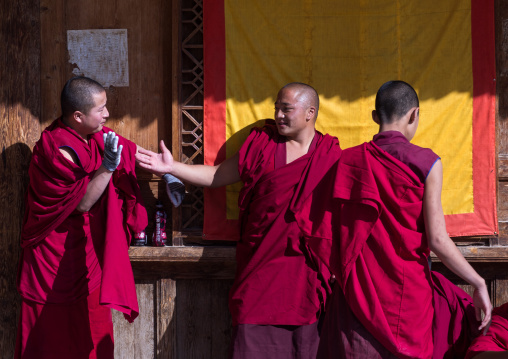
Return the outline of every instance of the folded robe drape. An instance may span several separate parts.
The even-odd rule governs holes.
[[[23,298],[40,303],[69,303],[86,296],[101,284],[100,303],[123,312],[127,320],[132,321],[139,313],[132,270],[127,252],[132,232],[146,228],[147,217],[135,173],[135,160],[136,144],[120,136],[119,145],[123,145],[122,159],[102,197],[88,212],[82,213],[74,210],[86,191],[88,183],[101,164],[104,145],[102,135],[112,130],[105,127],[101,132],[89,136],[87,143],[83,142],[77,133],[65,125],[59,118],[44,130],[34,148],[32,161],[29,169],[30,183],[26,200],[27,204],[21,238],[22,253],[18,275],[18,290]],[[65,159],[58,149],[63,146],[71,147],[80,159],[76,165]]]
[[[303,202],[312,201],[311,194],[316,185],[334,168],[340,155],[338,139],[317,133],[314,140],[315,149],[289,164],[284,164],[269,171],[268,166],[272,163],[278,147],[285,146],[285,138],[279,135],[272,121],[262,129],[257,128],[252,131],[239,152],[239,172],[244,185],[239,198],[239,204],[241,216],[241,238],[237,245],[237,272],[231,292],[229,305],[234,325],[241,324],[300,325],[315,323],[329,291],[328,285],[329,271],[320,272],[320,265],[315,263],[314,259],[308,257],[305,245],[301,240],[301,232],[294,218],[294,211],[298,212]]]
[[[312,251],[326,263],[335,274],[354,315],[382,345],[400,358],[428,358],[432,356],[432,327],[433,313],[431,280],[427,260],[429,251],[424,232],[422,207],[424,185],[408,167],[385,152],[371,142],[343,151],[332,191],[333,195],[329,211],[322,214],[334,220],[321,222],[321,225],[303,227]],[[317,219],[319,214],[313,213]]]
[[[482,352],[487,351],[508,351],[508,302],[498,307],[494,308],[492,316],[492,322],[485,336],[481,335],[478,336],[469,347],[465,358],[470,359]]]

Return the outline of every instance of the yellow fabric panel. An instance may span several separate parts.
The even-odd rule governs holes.
[[[309,83],[318,91],[321,101],[317,125],[319,131],[337,136],[343,149],[370,140],[378,130],[371,118],[376,90],[387,80],[401,79],[414,86],[420,97],[420,126],[412,142],[420,146],[432,148],[442,158],[444,170],[443,193],[442,197],[445,214],[473,213],[472,153],[472,88],[470,0],[429,0],[425,1],[403,0],[297,0],[270,2],[225,0],[226,50],[226,112],[227,157],[232,156],[240,147],[248,133],[247,128],[260,119],[273,118],[273,105],[278,89],[287,83],[294,81]],[[237,218],[236,187],[228,189],[228,218]]]

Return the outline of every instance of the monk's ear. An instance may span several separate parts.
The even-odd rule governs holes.
[[[308,109],[307,118],[306,117],[307,122],[313,119],[314,119],[315,115],[316,109],[314,106],[310,106]]]
[[[74,121],[78,123],[82,123],[82,119],[84,116],[84,114],[83,113],[79,111],[75,111],[72,116],[72,118]]]
[[[378,116],[376,110],[373,110],[372,113],[372,118],[375,123],[379,125],[381,124]]]
[[[419,107],[415,107],[415,108],[410,109],[411,113],[409,120],[409,124],[411,124],[418,120],[419,118]]]

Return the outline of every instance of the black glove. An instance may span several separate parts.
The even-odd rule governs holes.
[[[114,132],[103,133],[104,145],[104,155],[102,165],[108,170],[112,172],[116,169],[120,162],[123,146],[121,144],[118,148],[118,141],[119,139]]]

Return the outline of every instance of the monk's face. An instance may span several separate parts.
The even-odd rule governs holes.
[[[100,93],[93,95],[95,105],[89,110],[87,114],[83,114],[81,119],[82,131],[87,134],[92,134],[101,131],[105,123],[107,118],[109,117],[109,113],[106,106],[107,100],[106,92],[104,91]]]
[[[303,95],[301,90],[288,88],[282,88],[278,94],[275,104],[275,112],[274,117],[279,134],[290,138],[295,137],[302,131],[308,128],[309,126],[314,127],[313,118],[313,113],[308,103],[307,98]]]

